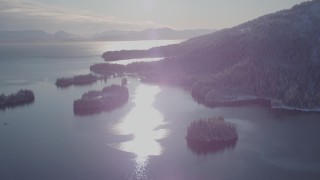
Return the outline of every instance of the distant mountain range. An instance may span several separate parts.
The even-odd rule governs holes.
[[[320,109],[320,0],[314,0],[297,5],[290,9],[266,15],[229,29],[225,29],[206,35],[194,38],[176,45],[165,46],[142,51],[124,51],[106,52],[102,56],[106,61],[120,59],[154,57],[167,57],[164,61],[149,63],[143,63],[127,66],[127,70],[132,68],[136,71],[153,71],[158,75],[174,77],[192,86],[192,95],[201,102],[209,102],[240,99],[238,97],[258,97],[272,100],[274,106],[304,109]]]
[[[53,34],[51,34],[41,30],[26,30],[22,31],[0,31],[0,42],[46,42],[65,41],[82,41],[86,40],[86,39],[76,35],[62,31],[59,31]]]
[[[145,40],[166,40],[183,39],[187,39],[198,36],[214,32],[214,30],[205,29],[193,30],[185,30],[179,31],[167,28],[160,29],[148,29],[141,31],[122,31],[118,30],[108,31],[102,33],[96,34],[90,37],[83,37],[63,31],[59,31],[53,34],[51,34],[41,30],[35,30],[13,31],[0,31],[0,42],[63,42],[86,41],[122,41]]]
[[[183,39],[187,39],[198,36],[211,33],[215,31],[216,30],[208,29],[184,30],[179,31],[168,28],[163,28],[159,29],[148,29],[141,31],[107,31],[103,33],[95,35],[91,37],[92,40],[101,41],[119,41],[124,40],[122,41],[133,40],[164,40]]]

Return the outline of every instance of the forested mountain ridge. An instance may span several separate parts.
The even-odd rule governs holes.
[[[192,93],[206,101],[210,101],[216,98],[222,94],[233,94],[234,96],[247,94],[274,99],[278,100],[280,104],[302,108],[314,108],[320,106],[320,95],[319,91],[320,87],[320,73],[319,68],[320,56],[320,1],[313,1],[300,4],[291,9],[278,12],[274,14],[267,15],[225,31],[222,36],[214,41],[208,43],[207,47],[202,49],[197,50],[199,55],[205,55],[211,57],[204,60],[205,64],[218,67],[214,68],[213,74],[208,78],[197,82],[193,87]]]
[[[203,102],[210,101],[214,101],[218,99],[231,99],[228,97],[234,97],[248,95],[276,100],[281,105],[293,106],[300,108],[313,108],[320,107],[320,0],[314,0],[297,5],[290,9],[263,16],[232,28],[218,31],[210,34],[194,38],[177,45],[155,48],[145,51],[135,51],[131,57],[135,58],[164,56],[169,58],[157,63],[144,64],[143,67],[148,67],[149,72],[152,68],[160,74],[165,75],[174,75],[184,82],[189,81],[193,82],[192,93],[194,97]],[[133,51],[123,51],[105,53],[103,57],[107,60],[113,55],[113,60],[117,59],[117,55],[123,55],[123,58],[128,58]],[[129,64],[128,68],[134,66]],[[137,69],[140,66],[135,65]]]

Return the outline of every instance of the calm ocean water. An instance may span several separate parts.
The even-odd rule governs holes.
[[[0,111],[0,179],[7,180],[74,180],[102,180],[133,179],[180,180],[219,179],[217,180],[250,179],[300,179],[320,180],[320,115],[301,115],[278,116],[261,107],[207,108],[194,102],[188,92],[177,87],[163,86],[141,83],[137,78],[128,77],[129,82],[130,100],[126,105],[113,111],[90,116],[74,116],[72,105],[74,100],[80,98],[83,93],[90,90],[98,90],[110,84],[120,83],[121,78],[112,78],[105,82],[100,82],[87,86],[72,87],[65,89],[59,89],[54,84],[56,78],[81,74],[89,73],[89,66],[103,61],[100,57],[103,52],[109,50],[132,49],[146,49],[151,47],[175,43],[181,41],[140,41],[136,42],[51,43],[19,44],[0,44],[0,93],[7,93],[16,91],[23,88],[33,90],[36,97],[35,103],[29,105]],[[226,120],[237,124],[239,139],[235,146],[200,154],[189,149],[185,140],[187,126],[193,120],[214,116],[223,116]],[[118,63],[127,64],[127,60]],[[156,59],[147,59],[151,61]]]

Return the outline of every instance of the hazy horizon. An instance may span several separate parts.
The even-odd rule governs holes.
[[[62,30],[77,34],[92,34],[110,30],[141,30],[149,28],[161,28],[166,27],[178,30],[187,29],[221,29],[234,26],[266,14],[289,8],[304,1],[300,0],[269,1],[255,0],[238,1],[234,0],[229,1],[215,0],[216,1],[204,0],[194,2],[190,0],[183,0],[170,1],[164,0],[160,1],[154,0],[119,1],[113,0],[101,1],[97,0],[87,1],[78,1],[75,3],[69,0],[64,1],[60,0],[53,1],[45,0],[0,0],[0,23],[2,24],[0,30],[26,30],[37,29],[46,31],[51,33]]]

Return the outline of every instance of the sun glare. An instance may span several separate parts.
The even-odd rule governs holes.
[[[140,156],[160,155],[162,150],[160,145],[156,140],[162,139],[167,136],[167,130],[163,129],[159,129],[158,127],[165,124],[162,114],[158,110],[154,108],[152,104],[155,100],[155,96],[160,92],[160,88],[158,86],[140,85],[137,89],[135,93],[133,101],[135,105],[133,109],[115,126],[115,131],[120,135],[133,135],[134,138],[130,141],[122,143],[116,146],[120,150],[133,153]]]
[[[160,88],[157,86],[144,85],[140,85],[137,89],[135,93],[133,101],[135,105],[133,109],[116,125],[114,129],[117,134],[122,135],[133,135],[133,139],[129,141],[113,145],[113,147],[126,152],[130,152],[136,155],[135,161],[136,163],[136,167],[134,172],[135,176],[145,175],[146,167],[148,163],[148,156],[157,156],[161,154],[163,150],[158,140],[165,138],[168,134],[168,130],[159,128],[165,124],[163,116],[157,109],[153,107],[153,103],[156,95],[160,92]]]

